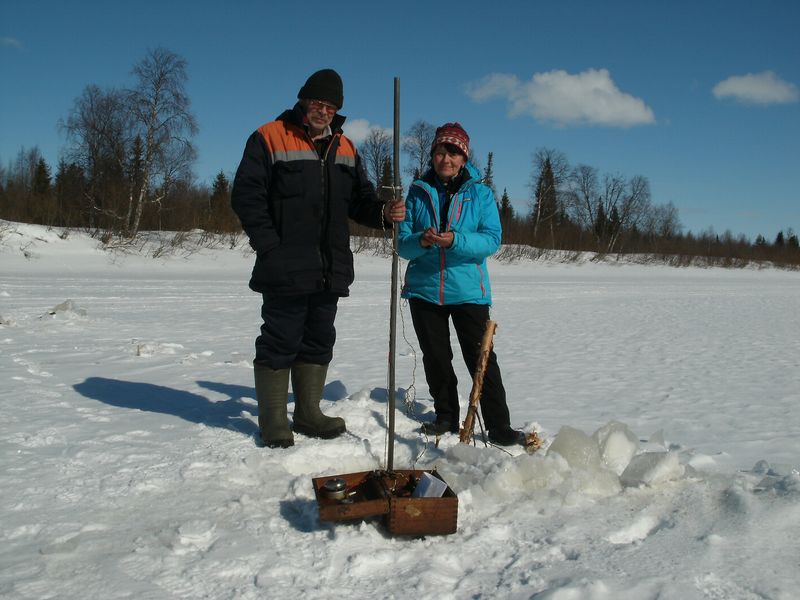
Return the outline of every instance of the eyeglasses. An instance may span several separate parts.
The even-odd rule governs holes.
[[[332,115],[336,113],[338,109],[335,105],[323,101],[317,100],[308,100],[308,108],[315,111],[322,112]]]

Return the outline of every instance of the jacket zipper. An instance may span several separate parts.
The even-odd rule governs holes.
[[[472,181],[471,179],[461,185],[459,190],[454,193],[450,200],[449,206],[450,212],[450,218],[448,219],[445,231],[451,231],[451,225],[454,219],[458,221],[461,211],[463,202],[458,198],[461,191],[467,188],[466,184]],[[445,248],[439,248],[440,261],[439,284],[439,304],[444,306],[444,292],[446,259]],[[437,225],[437,231],[441,217],[438,213],[437,208],[432,196],[425,186],[420,186],[427,195],[433,209],[435,222]],[[483,282],[483,271],[478,267],[479,272],[480,286],[482,294],[485,298],[485,288]],[[452,205],[455,198],[456,206]],[[437,192],[437,201],[438,199],[438,190]]]
[[[444,305],[444,279],[445,259],[444,248],[439,248],[440,267],[439,274],[439,304]],[[434,223],[438,232],[441,217],[437,208],[437,202],[434,202],[433,197],[425,186],[418,186],[425,192],[428,197],[434,216]],[[437,201],[438,201],[438,190],[437,192]]]
[[[323,245],[327,240],[327,222],[329,209],[328,204],[329,200],[327,192],[325,167],[328,155],[335,139],[338,134],[332,134],[331,139],[326,148],[324,153],[320,155],[316,145],[310,135],[306,131],[306,135],[320,162],[320,177],[322,204],[322,210],[320,222],[320,242],[317,248],[322,267],[323,286],[326,290],[330,288],[329,267],[329,261],[323,249]]]

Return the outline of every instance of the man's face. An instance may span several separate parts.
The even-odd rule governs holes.
[[[330,103],[318,100],[304,100],[305,108],[310,130],[312,134],[317,135],[321,134],[331,123],[333,118],[337,111],[337,107]]]

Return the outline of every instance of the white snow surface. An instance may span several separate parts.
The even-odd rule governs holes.
[[[458,496],[458,531],[451,536],[391,537],[378,519],[352,523],[320,523],[311,478],[385,467],[390,259],[356,254],[356,281],[338,309],[336,349],[324,394],[323,411],[346,418],[348,434],[329,442],[296,435],[296,446],[281,451],[258,447],[251,349],[260,324],[260,297],[246,288],[253,257],[245,247],[133,253],[109,252],[85,234],[0,222],[0,597],[18,599],[495,598],[528,599],[794,599],[800,581],[800,273],[774,269],[733,270],[547,261],[489,262],[494,294],[495,346],[505,382],[513,426],[540,433],[545,447],[535,453],[458,443],[456,436],[444,436],[437,448],[420,434],[418,420],[434,417],[408,309],[402,303],[398,328],[395,468],[436,468]],[[454,345],[464,411],[471,384]]]

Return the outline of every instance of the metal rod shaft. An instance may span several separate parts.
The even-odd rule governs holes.
[[[396,387],[395,383],[396,369],[396,330],[398,299],[398,256],[397,252],[398,238],[398,223],[393,223],[392,248],[391,291],[389,346],[389,362],[388,403],[389,407],[388,420],[388,434],[387,471],[393,471],[395,426]],[[394,84],[393,164],[394,185],[394,199],[398,199],[400,194],[400,179],[399,166],[400,150],[399,113],[399,98],[400,88],[399,77],[394,77]]]

